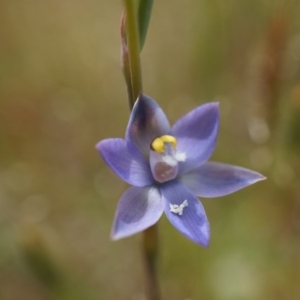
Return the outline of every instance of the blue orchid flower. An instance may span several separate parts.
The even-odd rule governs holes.
[[[219,125],[219,108],[218,103],[209,103],[199,106],[181,118],[171,127],[166,116],[160,106],[153,99],[141,93],[133,108],[126,132],[125,139],[115,138],[102,140],[96,146],[106,164],[123,180],[132,186],[122,196],[118,204],[111,236],[115,240],[135,234],[142,231],[156,223],[164,212],[169,220],[178,231],[196,243],[206,247],[209,243],[210,235],[210,226],[204,209],[197,197],[217,197],[226,195],[266,178],[259,173],[240,167],[214,162],[207,162],[215,148]]]

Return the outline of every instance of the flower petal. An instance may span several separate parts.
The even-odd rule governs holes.
[[[223,196],[232,193],[256,182],[265,179],[265,177],[258,173],[241,167],[220,163],[211,162],[207,162],[198,168],[187,173],[182,175],[180,180],[193,192],[197,195],[203,197],[207,197],[207,198]]]
[[[219,127],[219,108],[218,103],[209,103],[200,106],[188,113],[177,121],[172,128],[171,133],[173,135],[177,138],[177,151],[180,152],[186,153],[186,161],[179,164],[179,172],[183,173],[187,171],[198,167],[208,160],[214,151]]]
[[[210,231],[209,223],[206,216],[204,209],[201,203],[184,185],[176,181],[172,181],[168,183],[161,186],[160,189],[164,205],[165,212],[169,220],[173,225],[179,231],[188,238],[197,243],[205,247],[209,245]],[[175,205],[173,204],[181,205],[187,199],[188,206],[184,207],[181,215],[174,213],[170,211],[170,204]]]
[[[131,185],[140,187],[150,185],[153,183],[153,179],[151,171],[149,164],[144,157],[136,147],[131,143],[123,139],[117,138],[112,139],[108,139],[100,141],[96,146],[97,149],[100,153],[103,159],[110,168],[123,180]]]
[[[112,239],[116,240],[122,238],[132,235],[144,230],[157,222],[161,216],[163,212],[163,206],[160,194],[158,190],[154,187],[131,187],[123,194],[118,204],[113,227],[111,235]]]
[[[128,140],[135,144],[146,157],[149,157],[150,145],[153,139],[169,132],[170,126],[168,120],[160,106],[151,98],[141,93],[133,108],[126,132],[126,140]]]

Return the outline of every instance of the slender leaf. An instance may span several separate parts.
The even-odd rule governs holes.
[[[140,51],[141,51],[144,45],[146,38],[149,24],[154,0],[139,0],[138,9],[138,29],[139,33]]]

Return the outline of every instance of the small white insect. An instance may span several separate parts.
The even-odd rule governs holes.
[[[184,208],[188,206],[188,201],[186,200],[184,200],[182,204],[179,205],[175,204],[169,204],[170,206],[170,211],[181,216],[183,213]]]

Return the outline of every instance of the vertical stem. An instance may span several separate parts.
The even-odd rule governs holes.
[[[147,279],[147,292],[148,300],[161,300],[160,293],[156,271],[156,266],[158,250],[158,234],[157,225],[155,224],[143,232],[143,243],[142,248],[145,266]]]
[[[123,15],[121,21],[122,56],[123,66],[122,66],[126,82],[130,108],[132,109],[134,103],[142,91],[142,80],[140,58],[140,48],[137,24],[137,14],[132,0],[123,0],[124,2],[126,18],[126,22]],[[143,232],[142,251],[146,274],[147,296],[147,300],[160,300],[160,294],[156,271],[156,264],[158,248],[158,236],[157,225],[154,225]],[[126,24],[127,34],[126,36],[124,32],[124,22]]]
[[[127,35],[127,41],[129,58],[131,75],[132,91],[132,98],[129,100],[131,108],[138,97],[139,93],[142,92],[142,78],[141,71],[140,56],[139,39],[137,27],[137,22],[136,11],[132,0],[124,0],[125,9],[126,13]]]

